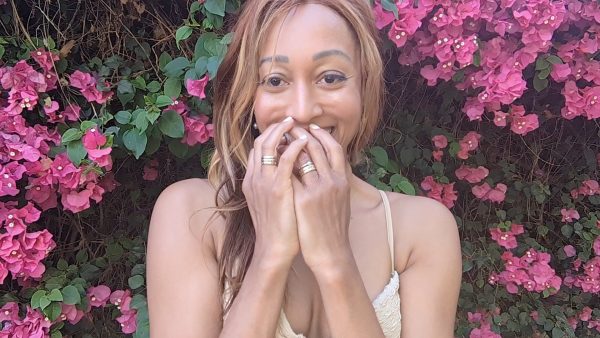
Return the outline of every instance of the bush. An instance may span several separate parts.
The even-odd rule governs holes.
[[[533,0],[392,1],[384,0],[373,3],[378,26],[385,38],[386,73],[389,95],[381,133],[357,172],[378,188],[428,196],[442,202],[455,213],[462,237],[464,271],[456,330],[458,337],[592,337],[600,333],[600,225],[598,171],[600,164],[597,98],[600,84],[597,37],[600,8],[597,2]],[[124,334],[148,337],[148,316],[145,295],[145,243],[150,212],[157,195],[168,184],[187,177],[204,177],[212,148],[211,82],[232,37],[223,22],[237,11],[241,2],[209,0],[191,3],[129,0],[90,2],[9,1],[0,7],[2,27],[0,42],[0,127],[0,223],[1,335],[92,336],[118,336]]]

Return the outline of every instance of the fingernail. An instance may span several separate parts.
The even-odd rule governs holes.
[[[288,122],[292,120],[293,118],[290,116],[286,117],[283,121],[284,122]]]
[[[307,139],[307,135],[305,134],[301,134],[299,137],[299,139],[303,140],[306,139]]]
[[[311,123],[309,126],[310,128],[315,130],[320,129],[321,129],[318,125],[314,124]]]

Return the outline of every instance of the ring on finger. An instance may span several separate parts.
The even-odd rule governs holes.
[[[264,165],[272,165],[276,166],[278,165],[278,161],[276,156],[269,155],[265,155],[261,157],[261,164]]]
[[[300,171],[300,175],[301,177],[313,171],[315,171],[317,170],[313,162],[311,161],[309,161],[304,164],[301,167],[299,171]]]

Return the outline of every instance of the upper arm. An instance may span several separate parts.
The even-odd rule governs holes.
[[[434,337],[449,338],[454,336],[454,327],[462,274],[462,263],[460,242],[458,230],[454,217],[444,205],[432,199],[421,197],[416,197],[411,206],[408,217],[411,221],[411,232],[412,249],[407,267],[400,277],[400,291],[402,322],[402,338],[423,337]]]
[[[214,197],[214,190],[203,180],[191,179],[174,183],[165,189],[157,200],[152,213],[148,238],[147,257],[147,292],[151,337],[217,337],[222,330],[221,317],[220,288],[218,282],[217,264],[213,248],[212,238],[207,231],[203,237],[194,236],[189,226],[193,212],[198,209],[215,205],[210,199]],[[204,233],[212,210],[205,210],[194,214],[194,226],[199,226],[199,233]]]

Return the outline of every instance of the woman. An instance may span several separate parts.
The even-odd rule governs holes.
[[[383,87],[382,66],[371,9],[366,0],[248,0],[236,26],[234,39],[215,79],[215,149],[208,180],[192,179],[169,185],[156,202],[151,221],[147,254],[148,298],[152,337],[400,337],[452,337],[461,276],[460,244],[455,219],[443,205],[426,198],[381,192],[352,174],[351,167],[374,132],[379,115]]]

